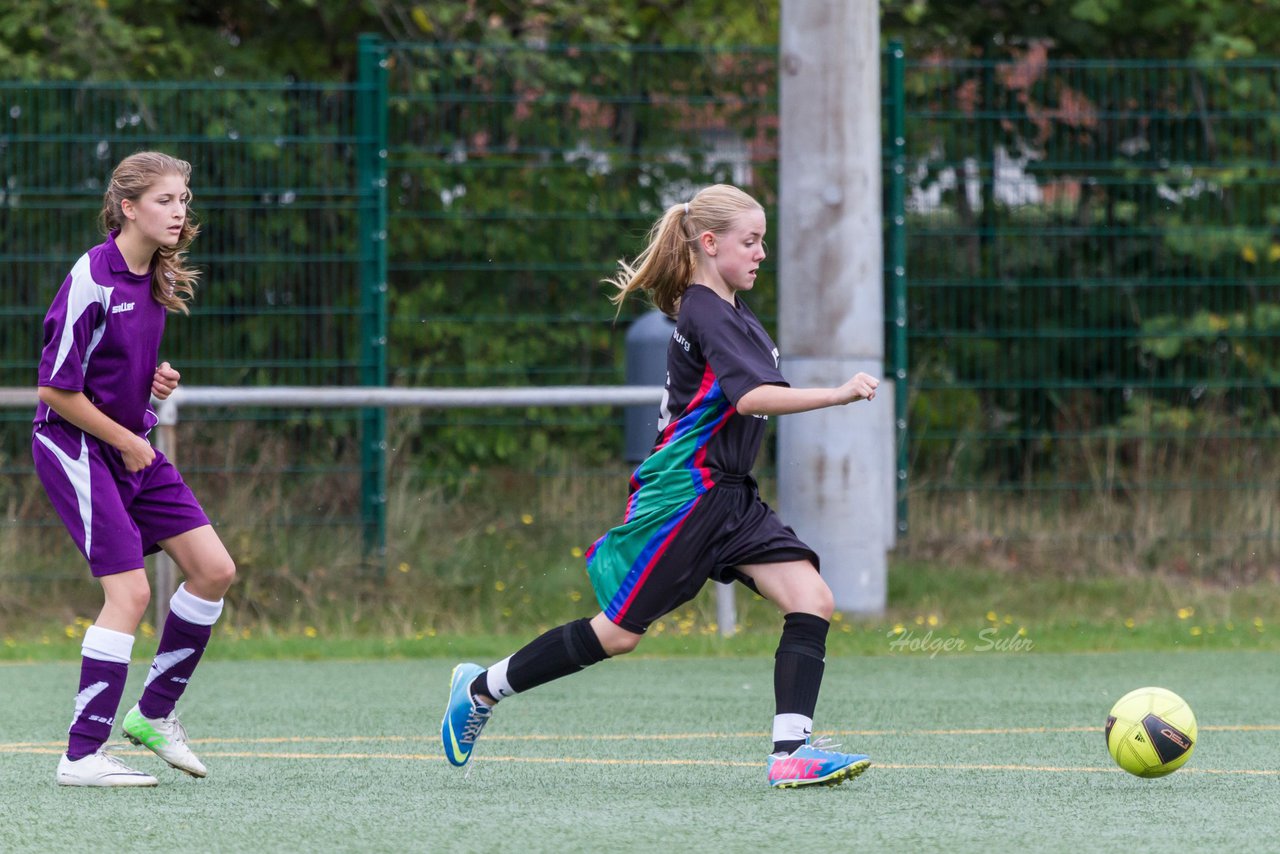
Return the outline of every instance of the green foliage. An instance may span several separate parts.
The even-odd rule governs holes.
[[[913,373],[914,386],[929,390],[912,394],[909,406],[909,417],[913,454],[911,462],[912,469],[921,474],[970,481],[980,477],[983,454],[978,441],[986,427],[980,395],[975,390],[951,387],[955,376],[944,364],[932,364],[917,363]]]
[[[359,377],[360,248],[356,242],[352,95],[338,87],[315,91],[287,81],[353,80],[356,32],[375,32],[389,38],[390,362],[394,383],[440,385],[618,382],[622,334],[641,306],[626,306],[617,325],[600,279],[642,247],[643,233],[663,207],[711,180],[743,182],[771,211],[776,195],[775,45],[781,4],[774,0],[466,2],[255,0],[37,0],[0,9],[0,78],[52,81],[189,80],[185,86],[125,86],[116,91],[21,91],[7,100],[6,132],[44,140],[21,148],[0,137],[6,167],[0,204],[23,215],[0,218],[0,247],[34,247],[12,266],[26,291],[8,300],[1,366],[13,384],[26,384],[46,298],[90,238],[103,173],[120,155],[160,139],[197,163],[196,204],[207,225],[195,258],[210,271],[193,317],[169,340],[192,378],[205,383],[350,383]],[[1280,20],[1255,0],[1137,3],[1126,0],[985,0],[972,4],[896,0],[883,3],[882,36],[906,40],[909,57],[984,61],[914,66],[908,77],[912,189],[937,198],[909,213],[913,415],[930,435],[963,437],[966,452],[918,452],[923,469],[1032,481],[1061,463],[1056,435],[1123,424],[1145,398],[1178,413],[1225,405],[1259,425],[1270,410],[1275,356],[1259,330],[1276,298],[1279,208],[1273,203],[1280,100],[1267,67],[1219,62],[1266,53],[1280,41]],[[551,423],[541,412],[426,423],[415,441],[448,468],[521,459],[528,449],[582,442],[595,463],[613,454],[615,426]],[[1001,196],[993,176],[997,152],[1017,158],[1033,202]],[[1101,56],[1192,59],[1193,66],[1051,66],[1049,60]],[[285,81],[280,88],[201,89],[208,80]],[[1197,370],[1242,388],[1193,394]],[[774,292],[766,276],[752,303],[769,320]],[[1216,340],[1200,330],[1201,312],[1229,323]],[[478,422],[497,431],[483,442],[475,435]]]
[[[1263,303],[1244,310],[1223,314],[1202,309],[1189,316],[1164,315],[1151,318],[1143,323],[1140,343],[1143,353],[1152,359],[1154,370],[1161,376],[1198,379],[1203,385],[1197,390],[1197,409],[1179,408],[1188,422],[1197,414],[1196,420],[1228,417],[1237,426],[1275,430],[1277,423],[1276,402],[1273,396],[1251,392],[1258,387],[1273,389],[1280,386],[1280,355],[1273,344],[1280,334],[1280,304]]]
[[[1006,56],[1035,42],[1049,42],[1057,55],[1075,58],[1195,59],[1205,61],[1233,60],[1270,52],[1280,43],[1280,23],[1265,0],[1162,0],[1150,3],[1133,0],[982,0],[972,3],[955,3],[936,0],[882,0],[882,35],[906,42],[910,57],[937,53],[957,58]]]
[[[183,65],[187,56],[184,46],[172,38],[173,33],[154,23],[168,17],[166,8],[177,4],[162,1],[132,3],[123,15],[101,0],[49,0],[45,2],[9,3],[0,9],[0,79],[43,80],[110,79],[131,79],[140,71],[151,78],[157,76],[156,69]]]
[[[603,279],[615,269],[616,259],[634,257],[643,247],[643,236],[662,211],[700,186],[719,181],[743,182],[767,207],[773,199],[772,130],[759,131],[755,150],[735,141],[774,113],[767,86],[756,86],[757,74],[772,70],[773,57],[766,53],[612,47],[557,47],[536,50],[488,42],[441,46],[400,44],[391,49],[389,203],[393,225],[390,252],[392,276],[391,346],[395,381],[441,385],[620,383],[620,347],[627,321],[640,306],[628,306],[618,324]],[[498,459],[518,460],[523,439],[486,446],[443,427],[436,446],[449,466]],[[572,431],[553,428],[547,442],[566,442]],[[768,314],[771,295],[766,287],[754,303]],[[616,455],[616,448],[598,447],[604,455]]]
[[[1277,94],[1269,65],[1054,63],[1056,52],[1041,44],[1014,51],[1007,61],[917,62],[908,68],[907,135],[914,202],[908,222],[914,409],[925,414],[928,430],[981,446],[985,478],[1034,486],[1095,479],[1084,437],[1149,421],[1152,413],[1166,413],[1171,424],[1184,414],[1221,427],[1224,415],[1262,440],[1273,430],[1277,353],[1271,319],[1280,304],[1280,249],[1273,236],[1276,171],[1268,164],[1277,129],[1254,119],[1274,112]],[[938,424],[956,384],[977,394],[986,425],[977,437],[963,421]],[[918,454],[915,475],[955,475],[949,455]],[[947,365],[945,379],[920,370],[931,365]]]
[[[359,291],[356,207],[350,200],[355,179],[351,127],[355,96],[341,86],[156,84],[25,84],[1,88],[13,141],[0,142],[7,154],[1,199],[7,213],[0,221],[0,250],[25,292],[5,292],[11,309],[0,348],[0,382],[27,386],[41,342],[40,318],[77,256],[102,239],[95,226],[103,185],[116,161],[141,148],[163,147],[193,163],[194,214],[204,229],[191,248],[191,260],[205,271],[190,318],[173,318],[163,356],[181,366],[187,381],[201,384],[356,382]]]
[[[777,44],[778,0],[633,0],[604,4],[588,0],[542,0],[518,5],[502,0],[427,3],[414,0],[361,0],[349,4],[313,0],[190,0],[30,0],[0,7],[0,80],[284,80],[309,81],[354,79],[356,55],[355,34],[375,32],[397,42],[482,42],[492,45],[580,43],[695,45],[710,47]]]
[[[730,139],[770,115],[771,51],[738,55],[714,49],[733,40],[772,44],[776,10],[768,3],[732,7],[718,0],[642,4],[643,10],[579,2],[437,4],[274,2],[173,3],[166,0],[124,0],[112,3],[48,0],[1,11],[0,78],[90,80],[320,80],[354,76],[355,33],[370,29],[404,41],[432,38],[437,45],[401,45],[390,54],[391,380],[398,383],[458,385],[618,382],[620,343],[632,305],[617,325],[601,279],[642,248],[641,235],[664,205],[702,184],[740,178],[742,155],[707,150],[716,134]],[[204,384],[349,384],[359,380],[360,260],[355,182],[355,94],[314,84],[198,83],[16,88],[6,100],[8,126],[25,141],[9,146],[0,204],[23,213],[0,220],[0,238],[36,292],[11,299],[0,367],[13,385],[26,385],[39,340],[38,318],[73,260],[97,239],[92,223],[102,182],[114,161],[141,147],[167,147],[194,163],[195,211],[206,225],[191,257],[207,271],[192,318],[174,322],[164,355],[183,366],[187,381]],[[478,413],[489,434],[480,440],[475,422],[427,424],[416,439],[433,465],[460,468],[473,463],[527,459],[528,450],[573,440],[597,460],[617,454],[616,425],[557,424],[554,419]],[[773,199],[773,164],[766,159],[747,181],[766,205]],[[614,49],[540,49],[537,44],[616,43]],[[697,49],[656,53],[652,42],[700,44]],[[764,288],[756,307],[768,316],[770,292]],[[771,147],[771,127],[754,133]],[[101,50],[72,50],[96,39]]]

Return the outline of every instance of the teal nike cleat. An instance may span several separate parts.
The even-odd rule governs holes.
[[[821,738],[815,742],[802,745],[788,755],[769,755],[767,762],[767,781],[769,786],[776,788],[790,788],[813,785],[834,786],[859,775],[870,767],[870,758],[866,755],[841,753],[831,749],[840,745],[829,744],[829,739]]]
[[[460,663],[452,671],[449,700],[442,723],[441,734],[445,756],[452,765],[459,767],[465,766],[471,757],[475,741],[492,715],[491,707],[475,702],[470,694],[469,685],[485,669],[473,663]]]

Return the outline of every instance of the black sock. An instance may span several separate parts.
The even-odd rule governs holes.
[[[584,618],[551,629],[522,648],[505,661],[505,680],[512,694],[522,692],[578,671],[608,658],[588,619]],[[502,700],[501,693],[490,688],[487,671],[477,676],[470,686],[472,695],[486,695]]]
[[[796,714],[812,720],[824,671],[825,642],[829,627],[828,621],[815,615],[797,612],[785,615],[783,632],[775,656],[775,709],[777,715]],[[789,753],[804,743],[804,738],[793,737],[774,741],[774,752]]]

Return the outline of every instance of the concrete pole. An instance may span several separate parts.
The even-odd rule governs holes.
[[[881,215],[881,108],[878,3],[873,0],[782,0],[780,46],[780,209],[774,219],[779,233],[779,340],[784,374],[794,387],[835,386],[862,370],[883,380],[874,401],[779,418],[778,474],[781,515],[822,557],[822,574],[832,588],[838,611],[880,614],[886,605],[887,552],[894,538],[894,473],[893,386],[884,373],[883,257]]]

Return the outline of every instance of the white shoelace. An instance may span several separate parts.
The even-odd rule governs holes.
[[[187,742],[187,734],[184,726],[179,720],[175,711],[168,715],[164,720],[171,741],[175,741],[184,744]]]
[[[473,745],[492,714],[492,709],[478,704],[474,704],[464,726],[460,743]]]
[[[471,754],[464,773],[463,778],[468,780],[474,764],[476,742],[481,731],[492,715],[493,709],[473,701],[472,708],[464,725],[462,734],[461,743],[471,745]]]
[[[115,748],[102,747],[99,752],[102,758],[109,764],[115,768],[125,771],[133,771],[121,759],[109,751]]]
[[[105,745],[98,750],[98,754],[113,768],[126,773],[138,775],[142,776],[142,773],[130,767],[122,760],[111,752],[123,745],[115,745],[107,746]]]

